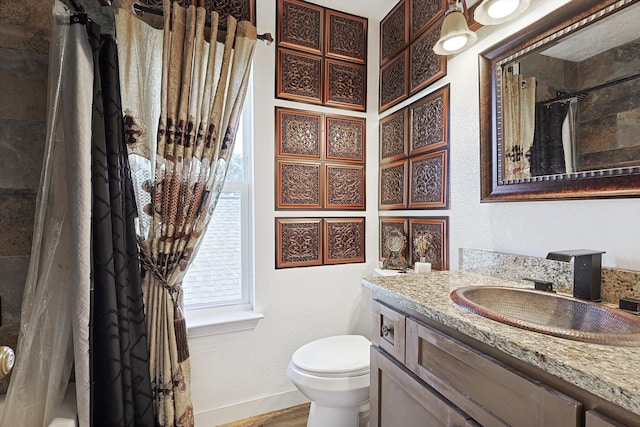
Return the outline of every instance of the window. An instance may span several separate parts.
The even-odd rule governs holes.
[[[195,310],[233,306],[238,309],[250,309],[252,305],[253,285],[251,212],[252,188],[252,116],[252,90],[249,88],[225,182],[213,215],[198,252],[183,281],[183,293],[185,309],[190,312],[187,318],[200,315]]]

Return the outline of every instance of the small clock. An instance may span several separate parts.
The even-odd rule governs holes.
[[[383,267],[386,269],[399,270],[403,270],[407,268],[407,262],[404,256],[404,253],[407,241],[405,236],[398,230],[391,230],[386,237],[384,242],[384,246],[388,252],[387,256],[383,262]]]

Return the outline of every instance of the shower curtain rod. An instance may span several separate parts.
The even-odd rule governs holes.
[[[148,13],[160,16],[164,15],[163,14],[163,10],[156,8],[144,5],[136,2],[133,5],[134,12],[141,13],[141,14]],[[273,37],[269,32],[264,34],[258,34],[257,39],[263,41],[266,45],[270,45],[273,41]],[[218,26],[220,30],[226,30],[226,26],[222,24]],[[210,26],[209,21],[205,25]]]
[[[579,91],[571,93],[564,93],[557,97],[546,101],[544,101],[545,105],[557,102],[569,100],[572,98],[577,97],[579,101],[583,100],[587,95],[588,93],[605,88],[630,81],[636,79],[640,78],[640,73],[633,75],[614,80],[609,82],[586,89]]]

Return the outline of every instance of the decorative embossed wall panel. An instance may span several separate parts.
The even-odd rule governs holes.
[[[407,157],[408,138],[408,109],[404,108],[380,120],[380,130],[379,134],[380,142],[380,163],[382,164],[397,160],[402,159]]]
[[[442,150],[410,158],[409,201],[408,209],[433,208],[448,208],[448,150]]]
[[[229,15],[233,16],[239,21],[250,21],[254,26],[256,25],[255,2],[257,0],[205,0],[205,7],[208,12],[217,11],[220,16],[220,22],[225,23]],[[161,10],[163,9],[163,0],[137,0],[142,4]],[[179,0],[178,3],[185,7],[191,4],[191,0]]]
[[[306,51],[320,55],[323,51],[324,12],[324,8],[306,2],[295,0],[278,0],[278,9],[280,12],[278,15],[278,42],[280,47],[288,47]]]
[[[449,128],[448,124],[449,110],[449,85],[448,85],[426,96],[418,101],[413,103],[409,106],[410,116],[410,156],[445,147],[448,145],[448,134]]]
[[[366,66],[332,59],[325,59],[325,94],[324,101],[325,105],[360,111],[365,111],[366,107]]]
[[[307,162],[277,161],[277,180],[276,184],[277,190],[277,208],[292,208],[319,209],[322,207],[321,164],[316,162]]]
[[[408,236],[408,221],[406,218],[390,217],[379,217],[379,245],[380,251],[379,256],[379,260],[384,260],[388,255],[388,251],[384,244],[387,237],[391,231],[398,231],[405,236]],[[407,244],[402,255],[408,260],[409,244]]]
[[[381,166],[379,177],[379,210],[396,209],[401,209],[406,208],[406,204],[408,164],[408,160],[402,160],[391,163]]]
[[[325,44],[326,48],[325,56],[340,59],[348,60],[363,64],[366,62],[367,54],[367,32],[368,20],[363,18],[329,9],[326,12],[326,23],[327,27]]]
[[[311,218],[298,219],[284,218],[276,218],[276,268],[296,267],[322,265],[322,220]]]
[[[322,147],[322,115],[317,113],[307,112],[299,110],[280,108],[276,108],[276,131],[277,153],[278,157],[287,157],[320,159]]]
[[[391,61],[382,67],[380,71],[379,109],[380,113],[408,97],[408,79],[409,67],[408,50],[404,50]]]
[[[412,40],[422,31],[437,21],[443,18],[447,7],[447,0],[409,0],[410,18],[410,39]]]
[[[367,76],[366,67],[368,35],[368,19],[322,7],[302,0],[277,0],[277,16],[278,30],[277,34],[276,97],[284,99],[359,111],[366,111],[366,86]]]
[[[440,36],[440,31],[441,25],[438,23],[429,28],[410,45],[410,62],[409,91],[411,95],[441,78],[446,75],[447,57],[438,55],[433,51],[433,47],[437,42]]]
[[[364,118],[360,118],[340,116],[326,116],[325,122],[326,124],[326,159],[350,162],[364,162],[365,156],[365,128],[366,122]]]
[[[324,264],[332,264],[355,263],[364,262],[365,258],[365,218],[324,218]]]
[[[291,50],[278,49],[278,61],[277,96],[284,99],[318,104],[322,103],[322,98],[323,94],[322,87],[322,58],[318,56],[302,53]]]
[[[405,0],[400,0],[398,3],[383,19],[380,24],[380,64],[382,65],[407,46],[409,39],[409,30],[408,21],[409,11]]]
[[[326,115],[320,113],[289,108],[275,107],[276,145],[276,210],[298,209],[365,210],[365,142],[366,118]]]
[[[330,209],[365,209],[365,181],[364,166],[354,165],[339,165],[327,164],[325,171],[325,208]]]
[[[416,237],[423,235],[427,235],[431,243],[426,254],[426,261],[431,263],[433,269],[438,270],[448,270],[449,249],[448,246],[449,234],[448,217],[431,217],[429,218],[409,218],[409,239],[411,257],[410,262],[413,267],[416,261],[420,261],[419,257],[413,246],[413,242]]]

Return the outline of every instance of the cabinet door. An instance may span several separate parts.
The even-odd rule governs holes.
[[[371,347],[371,356],[370,427],[450,427],[477,426],[467,416],[452,405],[396,362],[376,348]]]
[[[373,329],[372,334],[373,344],[381,348],[391,355],[400,362],[404,364],[405,358],[405,315],[377,301],[373,301],[372,307],[373,309]]]
[[[605,416],[594,410],[586,411],[585,422],[585,427],[624,427],[624,424],[620,423]]]
[[[582,404],[567,396],[523,374],[479,351],[439,331],[407,318],[406,340],[406,366],[429,385],[482,425],[489,426],[548,427],[552,426],[575,427],[581,424]]]

